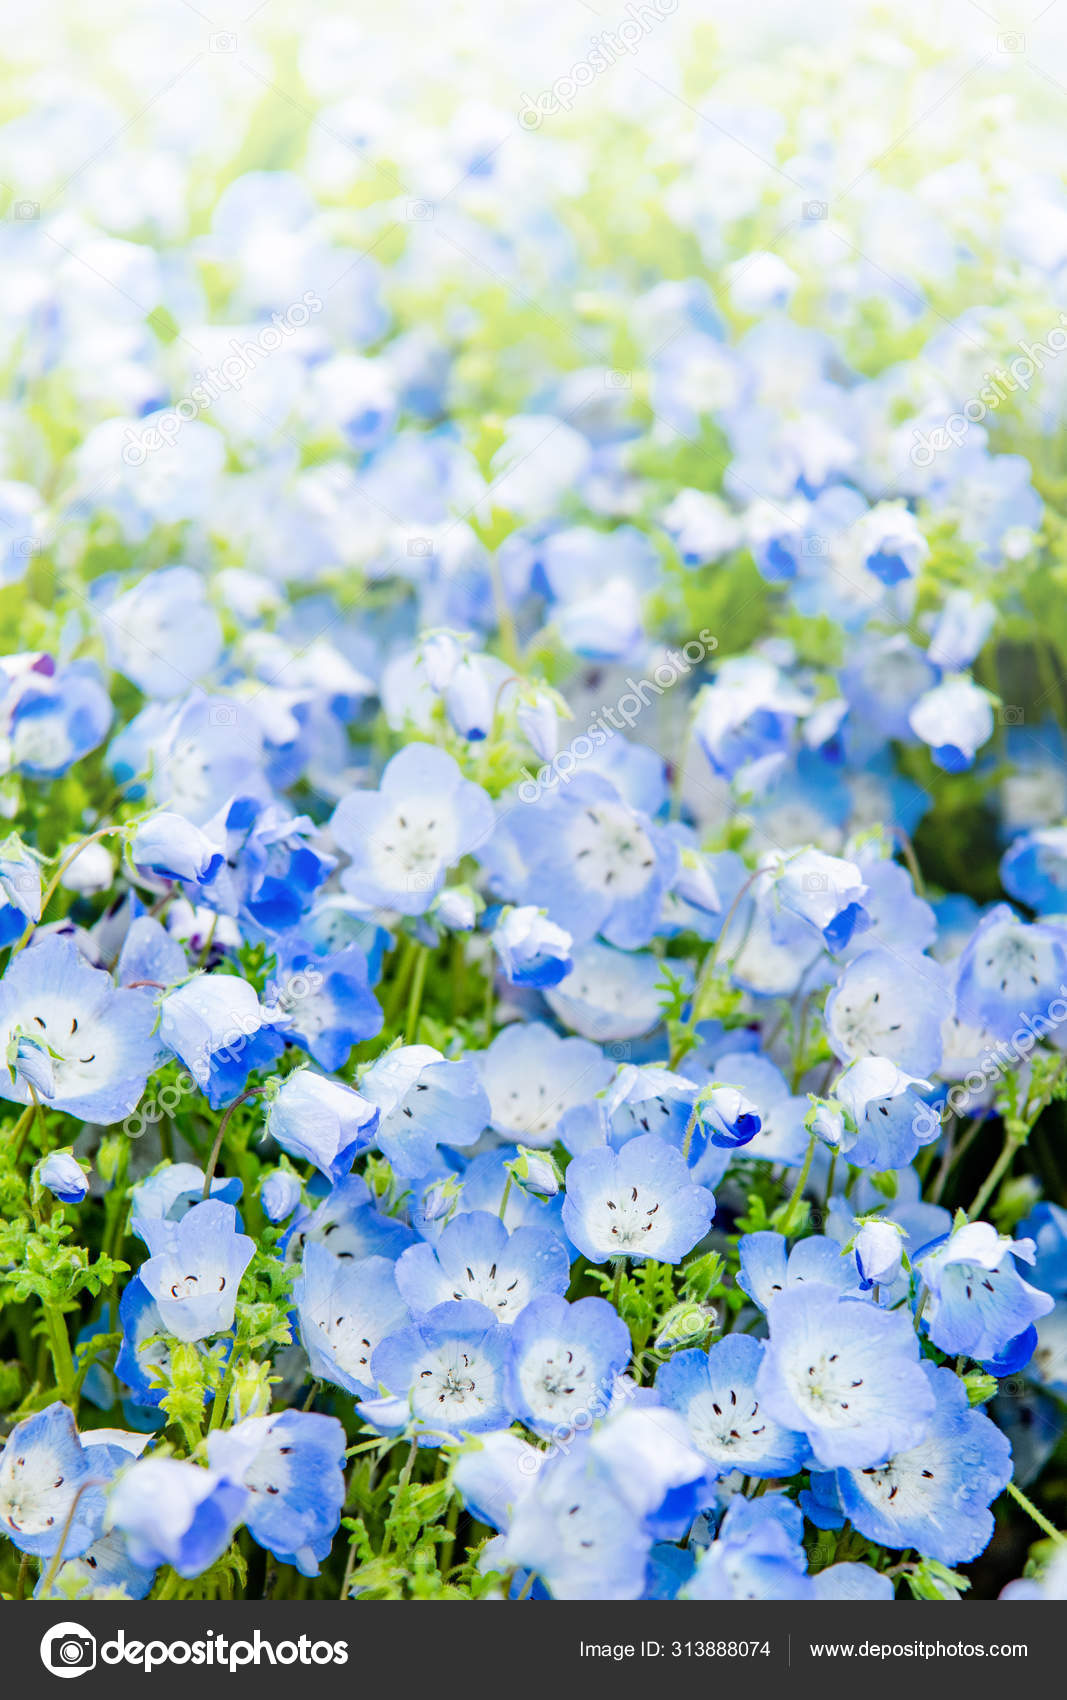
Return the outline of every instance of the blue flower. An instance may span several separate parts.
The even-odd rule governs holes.
[[[80,1203],[88,1193],[88,1180],[82,1168],[70,1151],[52,1153],[36,1166],[34,1173],[39,1184],[52,1192],[62,1203]]]
[[[275,1224],[285,1221],[301,1203],[302,1190],[299,1176],[290,1170],[276,1169],[264,1175],[260,1183],[259,1193],[261,1205],[269,1221]]]
[[[1054,1309],[1054,1298],[1025,1283],[1015,1267],[1017,1259],[1032,1263],[1035,1249],[1032,1240],[1013,1241],[986,1222],[966,1222],[918,1261],[918,1269],[931,1295],[923,1317],[932,1342],[948,1354],[965,1354],[979,1361],[992,1360],[1037,1320]]]
[[[934,1403],[919,1362],[918,1343],[909,1317],[877,1308],[863,1300],[841,1295],[836,1289],[813,1282],[777,1295],[768,1310],[769,1343],[755,1383],[763,1406],[784,1427],[805,1433],[816,1459],[825,1466],[864,1468],[920,1442],[929,1425]]]
[[[1034,1273],[1035,1284],[1045,1291],[1060,1296],[1067,1294],[1067,1210],[1051,1202],[1041,1202],[1020,1226],[1022,1236],[1033,1241],[1035,1246]]]
[[[498,1216],[477,1210],[457,1216],[447,1223],[433,1246],[424,1242],[408,1248],[396,1262],[396,1283],[413,1312],[425,1313],[447,1300],[472,1299],[487,1307],[501,1324],[513,1322],[529,1301],[543,1294],[564,1294],[570,1279],[569,1258],[561,1240],[551,1231],[522,1226],[510,1233]]]
[[[595,939],[574,951],[574,970],[559,987],[545,988],[545,999],[562,1024],[585,1038],[604,1043],[630,1040],[648,1034],[662,1020],[661,997],[662,966],[658,958],[649,952],[614,949]]]
[[[508,1369],[508,1404],[516,1416],[535,1432],[547,1436],[554,1432],[587,1428],[610,1408],[618,1379],[630,1361],[631,1349],[629,1330],[605,1300],[591,1296],[570,1304],[560,1295],[537,1297],[523,1309],[512,1329]]]
[[[318,956],[300,939],[290,937],[279,941],[275,971],[265,990],[264,1002],[271,1008],[275,1029],[279,1034],[303,1047],[323,1069],[337,1071],[345,1065],[353,1046],[380,1033],[384,1020],[381,1006],[369,986],[367,957],[355,942],[331,954]]]
[[[725,1476],[737,1469],[755,1477],[790,1476],[803,1465],[808,1449],[804,1435],[781,1426],[762,1406],[755,1385],[764,1350],[762,1343],[744,1334],[729,1334],[705,1351],[695,1349],[679,1351],[660,1367],[656,1376],[656,1391],[662,1401],[683,1416],[695,1446],[709,1460],[716,1476]]]
[[[803,1518],[798,1508],[782,1494],[772,1493],[753,1501],[735,1495],[724,1516],[715,1540],[699,1558],[694,1573],[681,1592],[684,1600],[804,1600],[814,1598],[814,1588],[807,1575],[805,1554],[802,1543]]]
[[[1056,1024],[1056,1016],[1049,1013],[1050,1007],[1064,1012],[1067,995],[1067,931],[1045,923],[1024,923],[1005,905],[997,905],[983,916],[959,959],[957,982],[957,1008],[962,1021],[987,1027],[995,1038],[1010,1039],[1021,1033],[1023,1047],[1033,1043],[1026,1017],[1044,1020],[1049,1029]]]
[[[8,1068],[0,1070],[0,1096],[29,1104],[31,1081],[39,1097],[51,1107],[90,1122],[106,1125],[120,1120],[135,1108],[160,1051],[153,1033],[153,1007],[135,992],[116,989],[108,974],[91,966],[71,940],[50,935],[14,956],[0,982],[0,1043]]]
[[[293,1286],[293,1299],[299,1323],[300,1338],[314,1376],[366,1399],[374,1396],[377,1379],[371,1371],[371,1360],[378,1345],[408,1321],[408,1308],[397,1287],[393,1265],[387,1257],[375,1255],[359,1258],[333,1256],[323,1245],[313,1241],[305,1245],[301,1270]]]
[[[208,884],[225,862],[225,855],[219,845],[200,828],[181,815],[171,811],[158,811],[139,822],[130,840],[129,852],[132,863],[167,879],[179,880],[198,887]]]
[[[210,1433],[207,1443],[209,1465],[223,1476],[249,1490],[244,1520],[254,1540],[281,1562],[294,1564],[303,1575],[318,1575],[319,1562],[327,1556],[339,1524],[345,1493],[344,1466],[346,1435],[337,1418],[288,1409],[275,1415],[248,1418],[227,1430]]]
[[[9,733],[13,764],[34,778],[56,778],[105,739],[113,718],[113,707],[93,661],[74,661],[49,676],[35,670],[28,673],[12,710]]]
[[[790,1252],[786,1239],[777,1232],[759,1231],[742,1236],[738,1245],[740,1265],[736,1283],[765,1313],[781,1292],[796,1290],[799,1286],[815,1283],[834,1287],[842,1294],[861,1291],[858,1275],[835,1241],[821,1236],[810,1236],[796,1243]]]
[[[325,1199],[313,1210],[300,1210],[292,1219],[284,1241],[285,1254],[291,1259],[299,1256],[307,1243],[324,1243],[337,1258],[361,1258],[373,1255],[385,1255],[395,1259],[414,1239],[413,1229],[395,1217],[382,1215],[374,1208],[367,1183],[360,1176],[348,1175],[333,1187]]]
[[[361,1095],[381,1109],[376,1141],[399,1175],[410,1179],[440,1172],[444,1166],[438,1146],[465,1147],[474,1143],[490,1119],[489,1103],[472,1059],[446,1060],[430,1045],[399,1046],[383,1054],[360,1078]]]
[[[180,1340],[195,1341],[232,1328],[239,1283],[255,1252],[255,1241],[237,1232],[234,1206],[211,1199],[193,1206],[177,1223],[164,1219],[143,1219],[140,1230],[151,1254],[139,1269],[139,1278],[157,1305],[164,1328]]]
[[[972,765],[978,750],[992,737],[994,726],[992,706],[995,699],[964,674],[946,679],[924,693],[909,712],[909,725],[916,736],[929,746],[934,763],[949,774],[959,773]]]
[[[455,761],[444,752],[424,743],[413,743],[401,750],[385,767],[378,791],[352,791],[337,805],[331,825],[334,838],[350,859],[341,877],[344,890],[366,903],[413,915],[423,914],[443,885],[446,872],[491,835],[495,812],[485,791],[465,779]]]
[[[797,721],[812,706],[808,697],[790,684],[772,661],[756,655],[732,657],[719,666],[714,683],[699,695],[694,729],[697,739],[714,771],[729,780],[749,765],[766,756],[784,754],[790,747]]]
[[[164,1163],[152,1174],[131,1188],[130,1230],[145,1239],[142,1226],[147,1220],[162,1219],[177,1222],[197,1203],[202,1200],[205,1175],[199,1167],[191,1163]],[[211,1184],[210,1197],[235,1206],[241,1198],[242,1183],[239,1177],[222,1177],[214,1176]]]
[[[440,1444],[441,1434],[458,1437],[506,1427],[510,1419],[505,1390],[505,1365],[509,1333],[484,1306],[470,1300],[440,1304],[408,1327],[388,1336],[375,1350],[372,1361],[373,1379],[393,1395],[407,1399],[412,1417],[430,1444]]]
[[[891,1602],[894,1598],[894,1583],[891,1577],[861,1562],[845,1561],[830,1565],[812,1577],[813,1597],[820,1601],[876,1600]]]
[[[563,1038],[541,1022],[516,1022],[504,1028],[476,1061],[490,1107],[488,1122],[498,1134],[534,1147],[551,1144],[558,1136],[561,1119],[571,1107],[591,1099],[609,1083],[615,1070],[597,1046],[582,1038]]]
[[[941,1130],[940,1116],[920,1097],[916,1088],[930,1089],[930,1081],[913,1077],[884,1056],[859,1057],[844,1070],[833,1086],[834,1096],[848,1112],[836,1146],[854,1166],[881,1171],[906,1167],[914,1158],[918,1150],[938,1137]]]
[[[833,1477],[843,1510],[859,1532],[879,1544],[896,1549],[913,1548],[949,1566],[971,1560],[985,1549],[994,1530],[990,1506],[1012,1477],[1011,1450],[1007,1439],[982,1411],[969,1407],[966,1388],[952,1370],[926,1363],[921,1367],[936,1401],[927,1431],[917,1446],[896,1450],[882,1463],[859,1469],[839,1469]]]
[[[725,1150],[739,1149],[750,1143],[762,1129],[762,1119],[757,1106],[736,1087],[715,1082],[709,1087],[701,1090],[696,1107],[699,1121],[712,1145]]]
[[[23,844],[17,834],[11,833],[0,844],[0,948],[11,944],[21,936],[28,923],[38,923],[41,913],[41,863]]]
[[[269,1102],[266,1119],[266,1131],[290,1156],[311,1162],[332,1182],[340,1181],[350,1172],[355,1156],[373,1142],[379,1119],[378,1107],[344,1084],[301,1067],[288,1075]]]
[[[1002,860],[1000,868],[1001,883],[1010,896],[1039,913],[1062,914],[1067,907],[1067,827],[1050,827],[1029,832],[1016,839]]]
[[[253,987],[241,978],[227,974],[200,974],[161,999],[159,1030],[162,1041],[180,1058],[215,1110],[239,1095],[250,1072],[273,1064],[285,1046],[271,1019],[271,1012],[262,1007]]]
[[[885,1057],[916,1077],[928,1076],[937,1068],[942,1052],[941,1025],[952,1012],[952,1002],[943,968],[926,956],[875,948],[864,952],[848,965],[827,998],[825,1014],[827,1036],[836,1055],[844,1062],[863,1056]]]
[[[773,876],[773,902],[788,914],[799,917],[817,931],[830,951],[838,951],[847,946],[854,935],[870,927],[870,917],[863,903],[869,891],[856,864],[810,848],[795,853],[770,866]]]
[[[894,1222],[875,1219],[865,1221],[857,1233],[853,1247],[853,1255],[862,1290],[866,1291],[875,1285],[891,1285],[901,1273],[905,1234]]]
[[[531,906],[507,908],[490,936],[508,982],[519,985],[542,986],[556,985],[572,971],[573,963],[570,953],[573,941],[568,933],[547,918],[544,911]]]
[[[609,1147],[591,1150],[574,1159],[567,1171],[562,1223],[575,1246],[594,1263],[621,1256],[677,1262],[703,1238],[709,1228],[716,1204],[710,1191],[694,1185],[682,1153],[652,1133],[627,1142],[618,1153]]]
[[[223,1554],[244,1514],[249,1496],[246,1489],[216,1472],[185,1461],[155,1456],[136,1461],[118,1477],[108,1497],[108,1523],[122,1531],[133,1563],[148,1568],[169,1563],[181,1577],[196,1578]]]
[[[19,1550],[47,1560],[57,1551],[73,1507],[73,1520],[64,1540],[64,1553],[71,1557],[83,1553],[100,1531],[103,1496],[94,1483],[105,1478],[79,1437],[71,1410],[63,1403],[53,1403],[15,1425],[8,1436],[0,1460],[0,1526]]]
[[[201,573],[188,566],[176,565],[155,569],[98,612],[111,666],[131,680],[149,697],[174,697],[183,695],[191,685],[213,671],[222,653],[222,634],[219,620],[207,598],[207,586]]]

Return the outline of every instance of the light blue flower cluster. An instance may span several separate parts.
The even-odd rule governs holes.
[[[201,105],[144,104],[141,74],[160,33],[201,24],[148,18],[119,65],[69,109],[62,90],[0,123],[0,177],[41,195],[0,223],[5,401],[0,414],[0,1046],[0,1594],[145,1598],[881,1599],[1056,1595],[1062,1567],[1045,1568],[1067,1421],[1067,797],[1061,440],[1067,388],[1053,338],[1067,257],[1067,193],[1054,174],[1013,185],[1006,96],[983,59],[953,134],[899,160],[890,118],[931,63],[955,89],[956,57],[914,17],[915,46],[870,53],[842,21],[823,75],[800,48],[775,39],[766,86],[729,28],[713,52],[675,16],[644,45],[705,92],[700,109],[636,66],[613,65],[591,126],[511,86],[403,30],[403,3],[371,41],[340,6],[306,20],[295,96],[278,116],[288,47],[264,13],[253,78],[219,93],[226,52],[185,52]],[[582,39],[519,0],[532,43],[522,71],[550,91]],[[1026,382],[984,396],[990,366],[1038,343],[1048,356]],[[1026,147],[1045,157],[1043,90],[1034,84]]]

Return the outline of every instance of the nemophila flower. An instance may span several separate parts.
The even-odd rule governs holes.
[[[317,832],[308,816],[292,815],[285,807],[253,796],[233,797],[206,827],[207,834],[221,842],[225,860],[204,885],[205,900],[224,913],[238,916],[253,937],[278,935],[297,927],[313,896],[336,864],[336,859],[316,844]]]
[[[682,488],[660,515],[660,521],[671,537],[685,567],[695,567],[711,563],[731,552],[742,540],[742,526],[738,518],[719,497],[693,488]]]
[[[54,1555],[63,1539],[63,1551],[70,1557],[85,1551],[100,1530],[103,1498],[99,1485],[106,1477],[79,1436],[72,1411],[63,1403],[53,1403],[13,1426],[0,1457],[0,1527],[19,1550],[46,1559]],[[65,1528],[74,1511],[69,1532]]]
[[[691,1116],[697,1088],[690,1079],[657,1065],[641,1067],[626,1063],[619,1066],[614,1079],[592,1100],[571,1108],[561,1120],[558,1132],[562,1143],[575,1155],[606,1143],[618,1149],[629,1140],[651,1132],[681,1148]],[[702,1132],[697,1141],[703,1143]]]
[[[845,1068],[833,1086],[834,1097],[842,1104],[848,1116],[836,1146],[854,1166],[879,1170],[901,1168],[912,1161],[920,1147],[928,1144],[940,1135],[940,1117],[925,1102],[917,1089],[929,1090],[932,1082],[912,1076],[883,1056],[859,1057]]]
[[[863,1562],[843,1561],[831,1565],[811,1577],[813,1598],[818,1601],[839,1601],[862,1600],[891,1601],[895,1598],[893,1578]]]
[[[803,1161],[809,1136],[804,1124],[809,1102],[806,1097],[792,1093],[782,1073],[769,1058],[753,1051],[735,1050],[725,1047],[718,1055],[711,1070],[718,1084],[740,1093],[743,1103],[738,1109],[737,1130],[746,1134],[744,1145],[747,1157],[792,1164]],[[720,1132],[720,1139],[709,1141],[717,1153],[734,1148],[724,1143]],[[750,1118],[753,1108],[758,1115],[759,1125],[753,1132]],[[702,1172],[711,1173],[707,1160],[713,1153],[707,1152]],[[730,1034],[730,1045],[738,1040],[740,1034]],[[693,1067],[687,1058],[685,1067]]]
[[[908,1317],[886,1311],[820,1283],[805,1284],[776,1296],[768,1309],[769,1341],[755,1386],[765,1408],[782,1426],[805,1433],[815,1457],[823,1466],[864,1468],[918,1443],[928,1429],[934,1401],[920,1368],[917,1339]]]
[[[957,978],[957,1009],[964,1019],[985,1025],[996,1038],[1009,1039],[1021,1033],[1023,1046],[1029,1045],[1039,1019],[1049,1031],[1067,1012],[1064,985],[1067,980],[1067,931],[1047,923],[1023,923],[1007,905],[997,905],[983,916],[959,959]]]
[[[511,984],[537,986],[557,985],[572,970],[573,962],[570,953],[573,942],[569,933],[548,919],[544,911],[531,905],[507,908],[492,932],[492,943],[507,979]]]
[[[1020,1225],[1022,1236],[1032,1242],[1035,1248],[1033,1267],[1034,1284],[1045,1291],[1061,1296],[1067,1292],[1067,1210],[1049,1201],[1042,1201]]]
[[[317,955],[301,940],[289,936],[279,941],[275,970],[264,992],[264,1003],[271,1009],[273,1022],[280,1035],[300,1045],[324,1069],[337,1070],[344,1066],[353,1046],[377,1035],[385,1022],[381,1006],[369,986],[367,957],[355,942],[329,955]]]
[[[542,1022],[516,1022],[504,1028],[475,1060],[490,1104],[489,1124],[497,1133],[535,1147],[553,1143],[563,1116],[576,1104],[587,1102],[606,1086],[614,1074],[613,1066],[597,1046],[581,1038],[563,1038]]]
[[[746,766],[766,756],[784,754],[790,746],[797,720],[811,705],[809,697],[791,685],[773,662],[756,655],[730,658],[719,666],[714,683],[700,694],[694,726],[696,738],[715,772],[730,780]]]
[[[115,1364],[115,1376],[130,1392],[136,1405],[150,1412],[157,1408],[166,1389],[166,1378],[170,1376],[171,1352],[167,1329],[155,1300],[138,1276],[134,1276],[123,1290],[119,1304],[119,1319],[122,1337]]]
[[[901,1272],[905,1234],[896,1223],[877,1219],[863,1221],[853,1243],[853,1255],[862,1290],[866,1291],[875,1285],[891,1285]]]
[[[335,1258],[358,1259],[373,1255],[397,1256],[415,1239],[412,1230],[400,1219],[380,1214],[374,1207],[370,1190],[361,1176],[348,1175],[333,1187],[323,1202],[313,1210],[301,1210],[293,1218],[285,1240],[287,1258],[298,1258],[306,1244],[315,1242],[325,1244]]]
[[[232,1482],[241,1484],[250,1494],[243,1518],[254,1540],[281,1562],[294,1564],[304,1575],[318,1575],[319,1562],[327,1556],[338,1528],[345,1495],[344,1464],[346,1435],[338,1419],[311,1412],[288,1410],[269,1416],[247,1418],[227,1431],[216,1431],[208,1436],[207,1449],[210,1466]]]
[[[748,1145],[762,1129],[762,1117],[756,1105],[736,1087],[715,1082],[710,1087],[702,1088],[695,1106],[699,1123],[711,1144],[725,1150],[734,1150]]]
[[[715,1207],[714,1196],[704,1188],[694,1185],[682,1153],[652,1133],[629,1141],[618,1152],[609,1147],[592,1149],[575,1158],[568,1169],[562,1223],[575,1246],[594,1263],[617,1257],[655,1258],[665,1262],[677,1262],[702,1239],[710,1225]]]
[[[989,1507],[1012,1476],[1011,1449],[1007,1439],[982,1411],[969,1407],[965,1386],[951,1370],[926,1363],[921,1368],[934,1397],[934,1409],[924,1438],[914,1447],[895,1451],[885,1462],[858,1469],[839,1469],[833,1477],[842,1508],[858,1532],[880,1544],[897,1550],[914,1547],[925,1556],[952,1565],[973,1559],[986,1548],[994,1529]]]
[[[290,1170],[276,1169],[265,1175],[260,1182],[259,1197],[265,1214],[270,1222],[277,1224],[285,1221],[301,1202],[302,1190],[299,1176]]]
[[[191,567],[177,565],[158,569],[100,609],[100,623],[111,666],[129,678],[149,697],[181,697],[194,681],[200,681],[213,671],[223,651],[220,621],[208,600],[203,575]]]
[[[909,712],[909,725],[917,737],[930,748],[934,763],[948,773],[958,773],[971,766],[979,749],[992,737],[994,725],[991,695],[963,674],[946,679],[923,694]]]
[[[145,1599],[152,1588],[156,1574],[155,1566],[136,1564],[130,1556],[125,1538],[119,1530],[108,1530],[98,1535],[80,1555],[64,1558],[46,1595],[44,1591],[45,1573],[41,1576],[34,1591],[34,1598],[56,1599],[65,1597],[114,1599],[116,1595],[131,1600]]]
[[[0,948],[11,944],[21,936],[28,923],[38,923],[41,913],[41,865],[16,834],[11,833],[0,844]]]
[[[130,1194],[130,1230],[144,1240],[143,1225],[148,1220],[166,1220],[177,1223],[197,1203],[202,1202],[205,1174],[197,1165],[190,1163],[164,1163],[156,1171],[134,1186]],[[225,1177],[213,1176],[209,1197],[235,1206],[242,1196],[243,1184],[238,1176]]]
[[[1035,1250],[1032,1240],[1013,1240],[985,1222],[967,1222],[919,1259],[918,1268],[930,1295],[923,1317],[932,1342],[947,1353],[964,1354],[979,1361],[994,1359],[1039,1318],[1053,1309],[1053,1297],[1029,1285],[1016,1270],[1016,1261],[1033,1262]]]
[[[34,779],[56,778],[105,739],[112,722],[113,709],[93,661],[73,661],[50,676],[37,672],[27,675],[11,712],[8,736],[13,764]]]
[[[515,1498],[504,1533],[486,1547],[482,1563],[495,1569],[518,1567],[539,1577],[553,1599],[637,1599],[642,1594],[652,1539],[639,1513],[620,1495],[615,1472],[580,1439],[574,1447],[553,1453],[536,1478],[536,1486]]]
[[[695,1570],[680,1595],[687,1600],[736,1600],[809,1599],[815,1596],[813,1586],[807,1575],[806,1558],[802,1544],[803,1518],[797,1507],[783,1495],[775,1492],[752,1500],[737,1495],[730,1503],[714,1541],[698,1559]]]
[[[340,1181],[350,1172],[355,1156],[373,1143],[379,1120],[378,1107],[344,1084],[302,1067],[289,1075],[269,1100],[266,1118],[266,1131],[290,1157],[312,1162],[331,1182]]]
[[[88,1177],[70,1151],[52,1153],[35,1167],[34,1175],[39,1185],[50,1190],[62,1203],[80,1203],[88,1193]]]
[[[741,1236],[738,1246],[740,1265],[736,1283],[762,1311],[766,1312],[779,1294],[806,1285],[816,1284],[835,1287],[841,1294],[861,1292],[859,1278],[836,1241],[820,1235],[813,1235],[797,1242],[791,1249],[784,1235],[769,1231],[759,1231]]]
[[[928,957],[877,948],[864,952],[848,965],[827,998],[825,1012],[826,1032],[835,1053],[843,1063],[866,1056],[886,1058],[917,1078],[930,1074],[937,1068],[941,1053],[940,1027],[951,1011],[951,997],[942,967]]]
[[[334,1256],[323,1244],[313,1241],[305,1245],[300,1272],[292,1287],[301,1340],[313,1375],[362,1398],[373,1397],[377,1380],[371,1371],[371,1360],[380,1341],[396,1332],[408,1319],[408,1306],[397,1288],[393,1264],[388,1257],[375,1255],[359,1258]]]
[[[1050,827],[1019,835],[1000,862],[1000,882],[1011,897],[1040,913],[1062,913],[1067,906],[1067,827]]]
[[[244,1514],[249,1496],[245,1488],[215,1471],[173,1458],[151,1456],[136,1461],[118,1477],[107,1499],[107,1524],[123,1532],[132,1562],[147,1569],[169,1563],[181,1577],[196,1578],[223,1554]]]
[[[225,862],[225,854],[214,839],[179,813],[161,810],[139,822],[130,839],[129,854],[133,863],[165,878],[179,880],[198,886],[207,885]]]
[[[677,870],[678,850],[673,839],[625,801],[611,781],[595,773],[583,773],[574,778],[564,792],[551,793],[513,812],[507,824],[525,863],[525,875],[515,896],[522,905],[544,905],[550,918],[581,946],[599,932],[611,943],[628,950],[647,945],[653,937],[665,893],[671,888]]]
[[[595,939],[574,950],[574,969],[559,986],[545,989],[545,999],[562,1024],[583,1037],[604,1044],[630,1040],[648,1034],[662,1019],[661,996],[662,966],[654,954],[614,949]]]
[[[270,1011],[262,1006],[252,985],[233,974],[199,974],[160,1000],[159,1033],[163,1042],[184,1064],[215,1110],[239,1095],[251,1071],[270,1066],[283,1050],[283,1041],[275,1029]]]
[[[255,1241],[237,1231],[234,1207],[213,1198],[193,1206],[177,1223],[164,1219],[143,1219],[140,1230],[151,1254],[139,1269],[139,1278],[156,1303],[166,1330],[180,1340],[194,1341],[228,1330],[233,1324],[238,1289],[242,1277],[255,1252]]]
[[[360,1078],[360,1094],[381,1111],[375,1140],[398,1174],[406,1178],[419,1178],[443,1169],[439,1146],[464,1148],[474,1143],[490,1121],[489,1103],[472,1059],[447,1060],[430,1045],[406,1045],[385,1052]]]
[[[378,791],[351,791],[338,805],[330,825],[334,838],[350,859],[340,878],[345,891],[367,903],[413,915],[424,914],[443,885],[447,871],[488,838],[494,825],[494,809],[484,790],[464,778],[455,761],[443,751],[418,742],[403,749],[386,765]]]
[[[420,1315],[451,1299],[472,1299],[490,1309],[499,1323],[512,1323],[530,1301],[542,1294],[565,1293],[570,1277],[569,1259],[561,1239],[551,1231],[522,1226],[510,1233],[499,1217],[481,1210],[458,1215],[445,1225],[434,1244],[415,1244],[402,1253],[396,1264],[396,1283],[412,1311]]]
[[[484,1305],[467,1299],[439,1304],[411,1325],[386,1337],[375,1349],[372,1361],[372,1378],[393,1395],[407,1400],[411,1416],[430,1444],[439,1444],[441,1435],[458,1437],[506,1427],[511,1417],[506,1403],[505,1370],[509,1333]]]
[[[960,672],[970,666],[983,648],[997,622],[997,611],[994,603],[982,596],[961,587],[947,593],[934,623],[928,647],[929,659],[948,673]]]
[[[903,502],[879,502],[856,523],[854,530],[867,570],[886,585],[893,586],[902,580],[915,577],[929,554],[929,546],[915,517]]]
[[[175,985],[188,975],[189,966],[184,949],[159,921],[148,915],[139,915],[132,920],[126,932],[115,968],[115,977],[119,986],[138,990],[152,1003],[159,989]]]
[[[440,893],[431,908],[432,919],[452,933],[471,932],[475,928],[478,916],[484,906],[483,901],[470,886],[448,887]]]
[[[656,1371],[656,1391],[661,1400],[683,1417],[695,1446],[708,1459],[716,1475],[723,1476],[737,1469],[750,1475],[772,1477],[792,1475],[802,1464],[808,1447],[804,1435],[785,1429],[762,1408],[756,1389],[756,1379],[764,1349],[762,1343],[747,1335],[730,1333],[705,1351],[696,1348],[677,1352]]]
[[[110,975],[91,966],[72,941],[50,935],[13,957],[0,983],[0,1040],[7,1069],[0,1069],[0,1096],[29,1104],[31,1084],[40,1100],[57,1109],[103,1126],[120,1120],[135,1107],[160,1051],[153,1033],[153,1008],[134,992],[116,989]]]
[[[773,879],[772,901],[775,906],[805,921],[821,935],[827,948],[835,952],[848,945],[854,934],[864,931],[870,926],[870,918],[864,907],[868,889],[856,864],[814,849],[807,849],[794,854],[769,869]]]
[[[549,1435],[562,1429],[586,1429],[611,1408],[618,1380],[626,1368],[632,1351],[629,1330],[606,1300],[590,1296],[569,1305],[559,1288],[556,1293],[534,1297],[522,1310],[512,1330],[508,1361],[508,1405],[517,1417],[536,1433]]]

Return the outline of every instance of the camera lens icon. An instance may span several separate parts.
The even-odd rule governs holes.
[[[64,1622],[53,1626],[44,1636],[41,1643],[41,1661],[51,1673],[62,1678],[70,1678],[81,1675],[96,1667],[96,1642],[94,1636],[83,1626],[76,1623]]]

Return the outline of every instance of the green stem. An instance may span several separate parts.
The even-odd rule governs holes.
[[[1012,1162],[1017,1150],[1025,1141],[1025,1136],[1021,1139],[1010,1132],[1006,1137],[1001,1153],[975,1198],[968,1212],[968,1219],[973,1221],[978,1217]]]
[[[958,1140],[950,1140],[929,1195],[930,1202],[935,1203],[939,1201],[951,1171],[961,1159],[973,1141],[984,1121],[984,1116],[976,1116],[967,1126],[960,1135]]]
[[[94,1479],[83,1483],[74,1494],[56,1550],[42,1579],[39,1597],[43,1599],[48,1597],[51,1586],[62,1563],[65,1550],[80,1499],[91,1486],[97,1485]]]
[[[1048,1537],[1060,1543],[1067,1543],[1067,1535],[1060,1531],[1051,1522],[1016,1485],[1014,1481],[1008,1481],[1007,1490],[1009,1494],[1042,1530]]]
[[[32,1099],[20,1115],[12,1131],[11,1138],[13,1144],[12,1157],[13,1162],[17,1163],[20,1159],[25,1138],[35,1113],[36,1107]]]
[[[159,1587],[152,1597],[157,1601],[174,1599],[178,1591],[181,1579],[173,1568],[168,1566]]]
[[[502,1222],[504,1219],[507,1205],[514,1178],[513,1174],[509,1169],[503,1192],[499,1209],[499,1215]]]
[[[621,1293],[622,1281],[626,1262],[625,1258],[620,1258],[615,1261],[615,1273],[612,1294],[612,1303],[615,1309],[618,1310]]]
[[[43,1304],[48,1344],[55,1373],[57,1393],[61,1402],[68,1403],[76,1410],[75,1384],[77,1377],[66,1321],[61,1309],[55,1302],[45,1300]]]
[[[803,1194],[811,1168],[816,1144],[816,1136],[812,1134],[801,1170],[796,1183],[788,1201],[785,1213],[778,1229],[784,1237],[788,1237],[792,1227],[793,1218]]]
[[[221,1119],[206,1169],[201,1201],[209,1200],[212,1180],[221,1151],[226,1131],[235,1112],[239,1106],[254,1096],[261,1094],[267,1090],[266,1085],[255,1085],[247,1088],[228,1106]]]
[[[405,1034],[407,1044],[411,1045],[416,1042],[422,1000],[429,958],[429,948],[420,945],[415,962],[408,1001]]]

